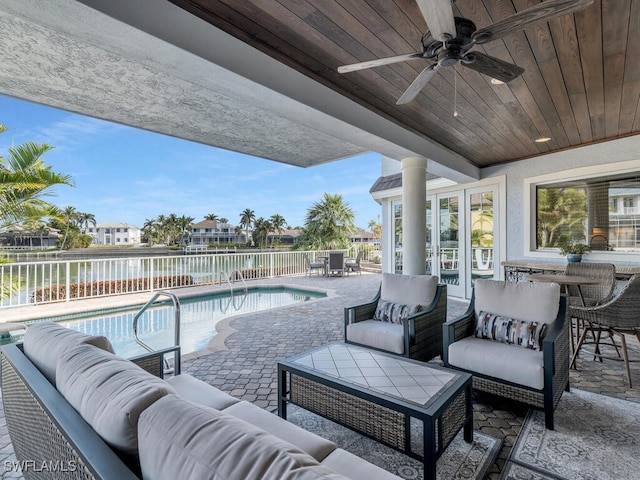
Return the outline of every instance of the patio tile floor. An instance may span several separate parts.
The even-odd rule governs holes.
[[[219,334],[209,342],[208,350],[184,356],[183,370],[237,397],[271,411],[277,409],[277,361],[333,341],[342,341],[344,336],[343,315],[344,307],[370,301],[374,296],[380,284],[381,275],[364,273],[341,278],[311,277],[291,277],[257,281],[250,284],[273,285],[292,285],[327,290],[329,297],[286,307],[234,317],[220,322],[218,328]],[[524,421],[528,408],[519,404],[488,396],[476,396],[474,403],[474,428],[504,440],[503,446],[495,463],[490,469],[487,478],[498,479]],[[633,390],[626,387],[623,363],[607,360],[600,363],[583,354],[577,362],[578,369],[570,371],[572,387],[640,403],[640,362],[632,364],[632,378],[636,386]],[[468,302],[448,298],[448,319],[453,318],[466,310]],[[9,449],[3,415],[0,419],[0,449],[2,461]],[[635,338],[627,336],[631,359],[640,361],[640,346]]]

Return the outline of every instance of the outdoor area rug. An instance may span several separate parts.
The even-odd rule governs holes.
[[[289,404],[287,408],[287,420],[307,430],[332,441],[341,448],[405,479],[423,479],[423,466],[421,462],[400,452],[359,434],[349,429],[294,405]],[[462,430],[437,461],[437,479],[442,480],[483,479],[487,471],[495,460],[503,441],[474,430],[474,441],[470,444],[464,442]],[[415,422],[419,425],[412,425],[412,446],[422,449],[421,430],[421,422]]]
[[[555,413],[555,430],[546,430],[544,424],[544,414],[539,411],[530,411],[503,473],[502,479],[519,479],[612,480],[637,479],[640,471],[640,404],[575,389],[564,393]]]

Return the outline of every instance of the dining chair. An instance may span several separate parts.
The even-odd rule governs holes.
[[[625,334],[635,335],[640,342],[640,275],[634,275],[616,296],[615,295],[603,304],[583,307],[577,306],[572,307],[572,311],[586,322],[585,327],[582,332],[570,363],[574,365],[582,346],[589,343],[594,343],[596,349],[593,354],[600,358],[619,360],[621,355],[625,365],[628,385],[632,389],[631,376],[628,353],[626,343]],[[608,343],[616,350],[618,357],[611,357],[602,355],[599,350],[600,345],[607,345],[607,340],[612,343]],[[594,342],[586,342],[587,331],[591,331],[594,336]],[[600,336],[603,332],[608,334],[608,339],[602,340]],[[620,344],[616,343],[615,336],[620,336]]]
[[[317,261],[312,261],[306,252],[304,255],[306,266],[307,272],[306,270],[307,275],[311,275],[313,271],[322,271],[323,274],[326,274],[326,265],[324,261],[321,262]]]
[[[345,271],[344,260],[344,252],[340,251],[335,251],[329,253],[327,272],[329,276],[333,275],[337,275],[344,276]]]
[[[361,266],[360,264],[364,254],[364,250],[360,250],[357,254],[355,259],[346,259],[345,264],[345,270],[348,275],[350,271],[351,272],[358,272],[360,275],[362,272]]]
[[[570,324],[571,349],[575,351],[576,343],[580,335],[580,330],[583,326],[582,310],[575,310],[574,307],[593,306],[603,303],[612,296],[615,289],[616,281],[616,272],[615,265],[607,263],[575,262],[568,262],[565,270],[565,274],[571,276],[580,276],[592,278],[600,280],[600,283],[589,285],[580,285],[582,296],[577,290],[577,286],[568,286],[569,299],[568,316],[571,319]]]

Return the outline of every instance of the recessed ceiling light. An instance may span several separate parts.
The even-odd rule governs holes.
[[[498,79],[494,78],[492,78],[490,82],[491,83],[495,85],[500,85],[506,83]]]
[[[534,140],[537,143],[543,143],[548,142],[552,139],[549,137],[541,137]]]

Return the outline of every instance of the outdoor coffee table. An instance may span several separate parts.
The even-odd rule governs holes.
[[[473,440],[472,378],[469,374],[349,344],[333,343],[286,359],[278,363],[278,415],[286,420],[288,403],[292,403],[336,422],[423,461],[425,479],[436,479],[436,461],[463,426],[465,439],[468,443]],[[422,454],[411,450],[410,418],[422,420],[424,441]]]

